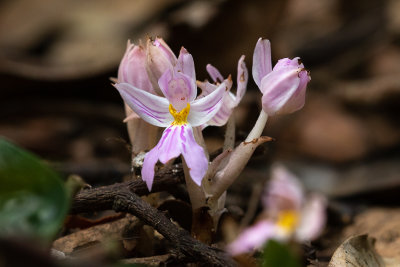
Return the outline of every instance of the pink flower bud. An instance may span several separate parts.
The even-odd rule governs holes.
[[[158,81],[163,74],[168,70],[172,70],[177,63],[177,59],[175,55],[169,47],[162,38],[156,38],[154,41],[150,39],[147,40],[146,48],[147,62],[147,66],[146,64],[149,79],[151,83],[156,90],[160,92],[159,86],[158,85]]]
[[[293,60],[286,58],[280,60],[271,71],[271,58],[270,43],[268,40],[259,38],[253,56],[253,78],[263,94],[262,101],[263,110],[269,115],[282,114],[286,114],[294,112],[302,108],[305,102],[305,95],[307,84],[311,79],[308,72],[306,70],[298,57],[293,59]]]
[[[134,45],[128,41],[126,51],[123,57],[119,66],[118,73],[118,83],[128,83],[136,87],[154,94],[154,90],[148,78],[146,67],[146,53],[144,48],[140,45]]]

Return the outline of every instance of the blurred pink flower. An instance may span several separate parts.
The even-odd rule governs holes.
[[[263,94],[262,101],[262,107],[264,112],[270,116],[277,114],[286,114],[294,112],[300,109],[304,106],[306,89],[307,85],[311,78],[298,57],[291,59],[286,58],[279,60],[277,64],[272,69],[271,56],[271,49],[269,40],[260,38],[256,45],[253,56],[253,70],[252,68],[253,79]]]
[[[264,218],[260,220],[254,225],[246,229],[239,235],[235,241],[228,245],[227,250],[233,255],[245,253],[261,248],[269,239],[274,239],[282,242],[293,239],[299,242],[316,239],[325,225],[326,217],[325,213],[326,205],[326,201],[323,196],[316,194],[312,194],[306,197],[299,181],[295,176],[282,166],[275,166],[272,170],[270,183],[268,183],[264,194],[262,200],[264,207]]]

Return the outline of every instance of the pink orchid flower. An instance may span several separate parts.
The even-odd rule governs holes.
[[[244,95],[245,94],[248,80],[248,71],[244,61],[245,57],[246,56],[242,56],[238,61],[237,72],[237,91],[236,95],[235,95],[229,91],[226,92],[223,98],[223,103],[220,109],[211,120],[207,122],[207,125],[222,126],[227,123],[228,120],[232,113],[234,108],[238,106]],[[201,88],[202,92],[199,97],[202,97],[209,94],[218,88],[218,84],[224,81],[224,79],[219,70],[210,64],[206,66],[207,71],[212,79],[214,84],[207,82],[198,82],[198,86]],[[225,81],[228,87],[231,88],[232,82],[229,76]]]
[[[158,160],[164,164],[182,154],[185,161],[189,169],[190,176],[195,183],[200,186],[208,167],[208,161],[202,147],[195,141],[192,127],[197,127],[207,122],[217,113],[221,106],[223,97],[227,88],[225,82],[221,83],[212,93],[203,98],[195,100],[197,93],[195,70],[192,56],[182,47],[176,63],[166,70],[158,80],[158,86],[165,97],[161,97],[147,92],[128,83],[118,83],[114,85],[118,90],[125,102],[133,110],[145,121],[156,126],[163,127],[167,127],[164,131],[159,143],[150,151],[146,154],[142,169],[142,178],[147,184],[149,191],[151,191],[154,175],[154,167]]]
[[[260,220],[254,225],[248,228],[239,235],[237,239],[228,245],[227,249],[232,255],[236,255],[250,252],[256,249],[260,249],[269,239],[273,239],[284,242],[292,238],[299,242],[315,239],[322,232],[326,219],[325,213],[326,205],[326,199],[319,195],[313,194],[306,198],[301,185],[297,178],[285,168],[282,166],[275,166],[272,170],[272,176],[262,199],[265,210],[263,214],[264,218]]]
[[[265,113],[271,116],[277,114],[286,114],[294,112],[300,109],[304,106],[306,89],[307,85],[311,78],[298,57],[292,59],[286,58],[279,60],[277,64],[272,69],[271,56],[271,48],[269,40],[260,38],[256,45],[253,56],[253,70],[252,68],[253,79],[263,94],[262,101],[262,107]]]

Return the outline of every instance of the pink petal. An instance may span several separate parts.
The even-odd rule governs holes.
[[[274,67],[273,69],[274,71],[278,71],[284,69],[290,70],[293,69],[299,69],[297,68],[303,69],[304,67],[299,57],[297,57],[292,60],[288,58],[286,58],[280,59]]]
[[[264,207],[273,215],[277,214],[283,210],[299,210],[303,204],[304,200],[304,195],[302,186],[298,179],[283,166],[281,165],[276,165],[272,167],[270,180],[263,195],[262,199]]]
[[[128,83],[138,88],[146,91],[151,93],[155,93],[151,83],[149,80],[146,69],[146,53],[144,48],[140,45],[136,46],[128,41],[127,48],[119,66],[118,73],[118,83]]]
[[[157,163],[159,155],[159,150],[158,145],[155,147],[146,154],[143,164],[141,173],[142,175],[142,180],[145,181],[149,191],[150,192],[152,188],[152,184],[154,179],[154,172],[155,174],[154,168],[156,163]]]
[[[271,54],[271,48],[269,40],[260,38],[259,39],[256,45],[253,56],[253,65],[252,70],[253,78],[258,87],[260,88],[261,92],[263,92],[262,88],[261,87],[261,81],[266,75],[272,71]]]
[[[180,72],[177,72],[169,70],[163,74],[159,80],[159,85],[161,90],[165,96],[174,107],[176,109],[179,111],[186,107],[187,103],[192,101],[196,96],[197,92],[197,88],[193,82],[190,77]]]
[[[228,245],[227,250],[231,255],[237,255],[251,252],[262,247],[269,239],[274,238],[277,230],[275,224],[270,221],[263,220],[248,228],[239,235],[235,241]]]
[[[171,126],[167,128],[166,128],[158,144],[160,152],[159,157],[160,163],[161,161],[164,165],[165,164],[170,160],[179,156],[181,153],[182,147],[181,149],[182,143],[181,137],[183,131],[180,126]]]
[[[288,111],[288,109],[282,109],[287,104],[289,99],[296,93],[302,93],[299,91],[300,79],[298,69],[286,70],[287,69],[282,69],[277,71],[273,71],[263,78],[261,82],[261,91],[263,92],[262,103],[263,110],[270,116],[277,114],[283,114],[283,111]],[[289,110],[293,112],[296,110]]]
[[[147,40],[146,49],[147,60],[146,63],[146,68],[150,81],[154,87],[159,91],[158,81],[163,74],[168,70],[172,70],[177,63],[177,59],[176,57],[166,43],[160,38],[156,38],[155,42],[150,39]]]
[[[126,104],[144,120],[147,122],[156,126],[163,127],[169,126],[173,122],[173,118],[169,111],[169,103],[167,99],[160,97],[139,89],[127,83],[119,83],[114,85],[120,93]]]
[[[225,80],[224,79],[220,72],[219,72],[217,68],[216,68],[210,64],[209,63],[206,67],[206,69],[208,73],[214,82],[222,83],[221,82]]]
[[[191,106],[189,114],[188,119],[189,124],[193,127],[199,126],[206,123],[208,121],[217,113],[220,108],[222,103],[222,99],[227,91],[229,90],[225,82],[223,82],[210,94],[202,98],[196,100],[190,103]]]
[[[268,85],[269,81],[262,82],[262,87],[265,91],[263,92],[271,97],[273,90],[276,93],[281,95],[274,100],[276,101],[270,99],[265,101],[265,105],[264,110],[268,109],[270,113],[269,115],[278,114],[286,114],[294,112],[300,109],[304,106],[305,101],[306,87],[311,78],[298,57],[292,60],[287,58],[279,60],[272,72],[276,74],[275,76],[282,75],[274,81],[279,83],[275,85]],[[287,88],[291,82],[293,86],[298,83],[297,89],[293,90]],[[270,104],[266,103],[270,100]],[[286,84],[286,89],[283,84]]]
[[[205,155],[203,148],[195,141],[192,128],[186,125],[169,126],[164,132],[159,142],[145,157],[142,169],[142,178],[146,183],[150,192],[154,177],[154,167],[158,160],[164,164],[182,154],[189,168],[189,172],[194,182],[200,186],[208,167],[208,161]]]
[[[227,92],[223,98],[221,107],[220,108],[217,113],[213,116],[211,120],[207,122],[208,125],[217,126],[222,126],[226,124],[232,113],[234,108],[237,106],[235,97],[232,93],[228,92]]]
[[[153,43],[153,44],[158,50],[162,52],[165,57],[173,64],[176,64],[177,59],[175,55],[168,45],[165,42],[162,38],[158,37],[156,37]]]
[[[286,114],[291,113],[300,109],[304,106],[305,102],[306,89],[308,82],[310,82],[311,78],[309,74],[304,68],[303,64],[299,64],[298,66],[303,68],[302,69],[298,75],[299,75],[300,79],[300,83],[297,89],[293,94],[287,101],[285,105],[280,109],[279,114]],[[299,58],[296,58],[291,61],[295,62],[296,60],[299,61]]]
[[[181,128],[180,136],[182,147],[182,154],[189,169],[189,172],[192,179],[198,186],[201,186],[202,179],[207,171],[208,167],[208,161],[204,151],[202,147],[196,142],[194,137],[192,128],[188,126],[182,125]]]
[[[310,196],[303,207],[301,213],[301,218],[300,223],[296,231],[295,236],[298,241],[313,240],[319,236],[324,228],[326,221],[326,208],[327,202],[325,198],[320,195],[315,194]]]
[[[180,139],[181,131],[180,127],[176,126],[171,126],[165,129],[160,140],[156,146],[146,154],[143,164],[142,171],[142,178],[146,183],[148,187],[149,191],[151,191],[153,181],[154,177],[154,167],[158,160],[165,164],[170,160],[179,156],[181,152],[181,143]]]
[[[191,82],[194,83],[190,86],[196,88],[196,78],[194,62],[192,55],[183,47],[182,47],[178,58],[177,65],[175,69],[176,71],[180,71],[184,74],[191,78]],[[190,96],[193,98],[189,99],[189,101],[190,101],[194,100],[196,96],[196,94]]]
[[[214,91],[218,88],[218,86],[207,81],[203,82],[198,81],[197,84],[197,85],[201,90],[201,91],[200,95],[196,98],[199,99],[207,95],[208,95]]]
[[[244,55],[239,60],[238,65],[238,69],[237,84],[238,82],[237,94],[236,96],[228,91],[223,98],[223,102],[219,110],[211,120],[207,122],[207,125],[220,126],[225,125],[232,113],[234,108],[239,104],[246,90],[248,78],[248,72],[246,66],[244,62]],[[217,69],[212,66],[213,65],[207,64],[207,70],[210,75],[215,81],[218,79],[223,79],[222,76]],[[201,86],[202,94],[211,91],[213,87],[215,91],[216,86],[212,87],[207,83],[199,84],[204,87],[204,90]],[[232,81],[229,79],[224,81],[229,85],[229,89],[232,85]]]
[[[238,68],[237,81],[237,87],[236,100],[236,105],[238,105],[243,97],[246,91],[248,80],[248,71],[246,65],[244,61],[245,57],[243,54],[239,60],[237,70]]]

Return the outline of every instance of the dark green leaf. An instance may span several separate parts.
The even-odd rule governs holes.
[[[275,267],[277,266],[282,267],[301,267],[298,257],[291,249],[287,244],[283,244],[273,240],[269,240],[267,244],[264,249],[261,260],[262,260],[262,267]]]
[[[19,235],[23,235],[31,237],[38,237],[49,241],[59,231],[67,212],[69,200],[62,181],[55,172],[54,172],[33,155],[9,142],[0,137],[0,236]]]

